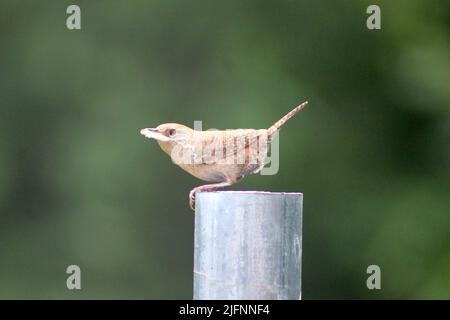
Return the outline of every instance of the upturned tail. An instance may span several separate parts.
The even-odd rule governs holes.
[[[298,112],[304,108],[308,103],[308,101],[306,101],[296,107],[279,120],[273,125],[268,129],[268,133],[269,137],[270,137],[282,126],[291,118]]]

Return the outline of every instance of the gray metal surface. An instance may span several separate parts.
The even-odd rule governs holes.
[[[219,192],[197,193],[196,198],[194,266],[194,299],[267,299],[271,300],[282,299],[301,299],[302,217],[302,203],[303,197],[301,193],[278,193],[246,191],[217,191]]]

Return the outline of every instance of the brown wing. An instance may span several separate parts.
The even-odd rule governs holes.
[[[203,131],[195,140],[194,157],[198,162],[206,164],[224,163],[235,164],[260,164],[267,154],[268,140],[268,131],[264,129],[259,130],[251,129],[236,129],[232,130]]]

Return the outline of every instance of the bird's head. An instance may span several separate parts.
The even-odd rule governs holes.
[[[194,132],[194,130],[186,126],[180,124],[172,123],[165,123],[167,124],[162,124],[155,128],[145,128],[140,131],[141,134],[147,138],[156,140],[160,146],[167,154],[171,155],[173,149],[176,145],[185,146],[189,144],[192,139]]]

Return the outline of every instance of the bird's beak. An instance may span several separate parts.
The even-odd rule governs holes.
[[[160,133],[158,131],[156,128],[145,128],[140,131],[140,134],[146,137],[146,138],[153,139],[160,141],[167,141],[171,140],[171,139]]]

